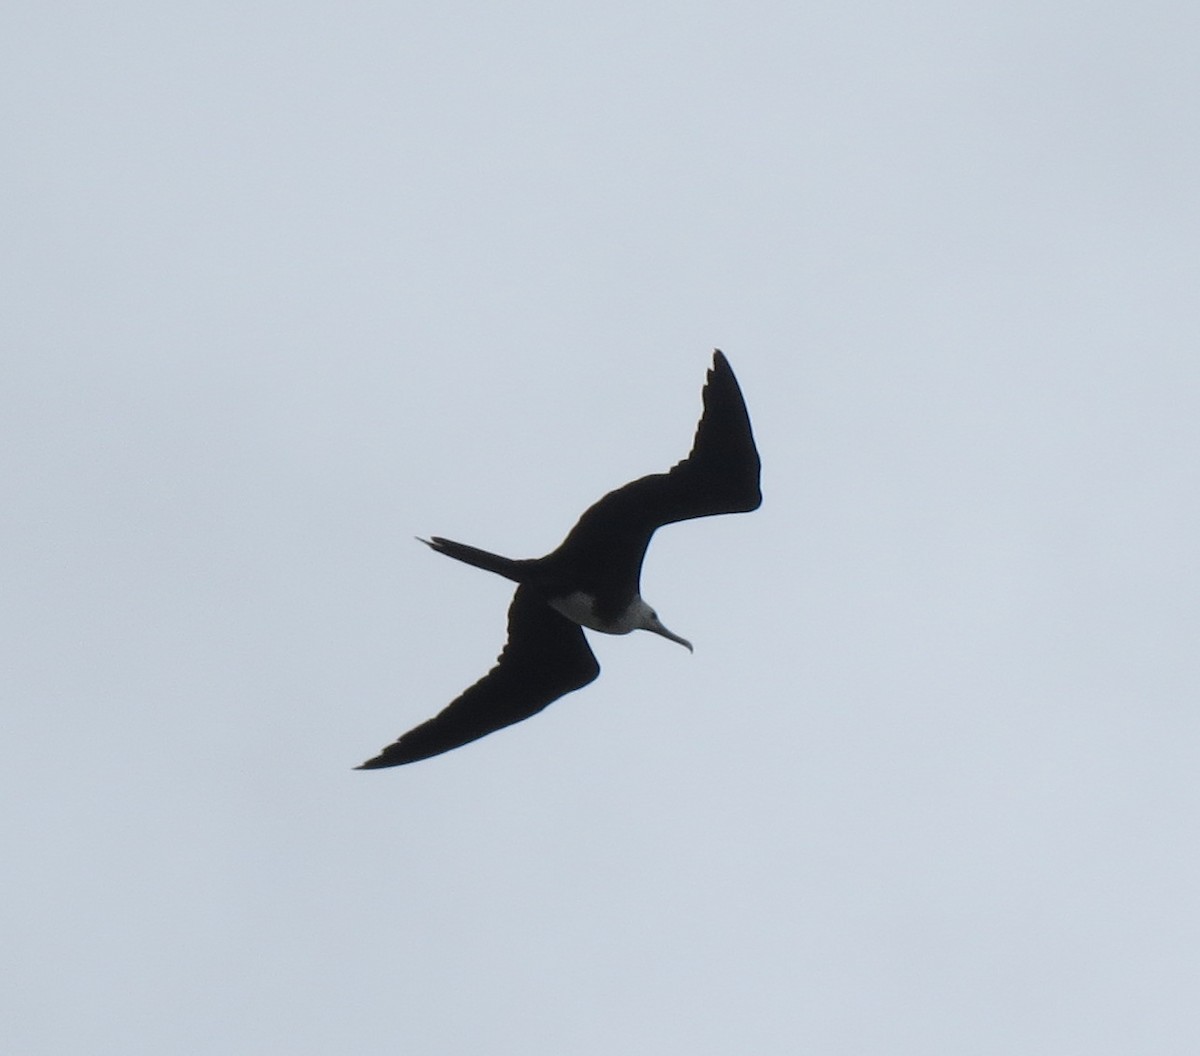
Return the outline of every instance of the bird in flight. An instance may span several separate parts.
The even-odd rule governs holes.
[[[640,571],[651,536],[662,525],[706,516],[753,511],[761,505],[760,462],[741,390],[725,356],[717,349],[702,393],[703,409],[690,454],[666,473],[648,475],[610,492],[586,510],[558,548],[541,559],[511,559],[437,536],[421,541],[438,552],[518,583],[508,614],[508,638],[495,667],[434,717],[414,728],[357,769],[379,769],[418,761],[453,749],[536,714],[557,699],[594,681],[600,670],[582,628],[618,635],[642,628],[691,649],[691,643],[668,630],[640,595]]]

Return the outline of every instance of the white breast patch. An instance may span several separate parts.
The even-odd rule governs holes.
[[[595,597],[581,591],[577,591],[549,602],[551,607],[572,621],[591,629],[610,634],[627,634],[641,625],[633,618],[638,603],[644,604],[639,597],[617,620],[606,623],[599,621],[594,610]]]

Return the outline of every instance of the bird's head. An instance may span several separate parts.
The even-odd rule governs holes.
[[[675,634],[666,628],[658,617],[654,609],[646,605],[640,615],[639,628],[650,631],[686,647],[690,653],[694,651],[691,642]]]

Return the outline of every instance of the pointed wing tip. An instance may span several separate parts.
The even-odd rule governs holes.
[[[376,755],[352,769],[362,771],[375,770],[393,767],[414,761],[423,757],[403,749],[399,740],[385,748]]]
[[[362,771],[379,769],[396,764],[385,762],[382,755],[368,760],[352,769]]]
[[[714,348],[712,365],[707,372],[707,382],[711,383],[717,378],[729,379],[736,387],[737,381],[728,359],[720,349]],[[723,381],[719,384],[728,384]]]

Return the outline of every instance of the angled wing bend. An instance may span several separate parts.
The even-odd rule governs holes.
[[[643,553],[656,529],[666,524],[705,516],[752,511],[761,505],[760,475],[761,466],[742,392],[725,356],[717,349],[702,395],[704,408],[689,455],[668,472],[645,476],[608,493],[586,510],[561,545],[548,557],[568,564],[580,580],[624,594],[637,593]]]

